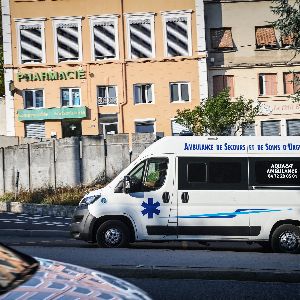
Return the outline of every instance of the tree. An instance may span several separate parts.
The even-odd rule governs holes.
[[[177,114],[175,118],[176,122],[186,127],[196,135],[228,135],[228,130],[235,126],[235,133],[245,124],[253,122],[255,117],[259,112],[259,104],[256,104],[251,100],[246,99],[242,96],[235,99],[234,101],[230,98],[228,90],[224,90],[214,97],[210,97],[200,103],[202,104],[192,109],[177,110]]]
[[[271,2],[275,5],[271,7],[271,11],[278,17],[275,21],[271,23],[275,28],[279,30],[283,38],[289,37],[290,42],[290,46],[294,51],[294,57],[290,60],[293,60],[298,53],[300,53],[300,0],[289,1],[287,0],[274,0]],[[289,97],[295,102],[300,102],[300,92],[298,88],[294,94]],[[293,83],[294,81],[294,85],[299,86],[300,82],[299,76],[294,76]],[[291,70],[290,73],[294,73]]]

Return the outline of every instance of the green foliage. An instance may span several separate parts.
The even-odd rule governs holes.
[[[275,5],[271,7],[271,11],[278,17],[276,21],[272,22],[271,23],[274,27],[280,31],[282,36],[291,36],[293,40],[292,46],[295,50],[299,52],[300,46],[300,8],[299,10],[300,4],[300,0],[289,1],[285,0],[274,0],[271,2]]]
[[[99,189],[104,186],[100,184],[90,186],[66,187],[60,187],[56,189],[52,187],[48,187],[39,189],[36,189],[32,191],[28,191],[22,190],[18,193],[16,201],[23,203],[48,204],[53,205],[72,205],[77,206],[78,204],[85,194],[92,190]],[[15,201],[15,197],[14,193],[6,193],[0,197],[0,202],[8,202]]]
[[[228,130],[235,125],[235,133],[239,130],[244,123],[249,123],[253,122],[255,117],[259,111],[259,105],[254,106],[253,100],[248,100],[241,96],[235,99],[234,101],[230,98],[228,90],[225,90],[214,97],[211,97],[201,102],[201,104],[192,109],[177,110],[177,115],[175,118],[176,122],[186,127],[196,135],[228,135]]]
[[[271,10],[277,17],[276,21],[270,23],[275,27],[275,28],[279,30],[282,36],[292,36],[292,44],[290,48],[294,50],[294,56],[291,60],[295,58],[296,54],[300,52],[300,0],[289,1],[285,0],[273,0],[272,2],[275,6],[271,6]],[[298,91],[289,97],[295,102],[300,102],[300,91]],[[294,79],[294,84],[299,86],[299,78],[297,75]]]

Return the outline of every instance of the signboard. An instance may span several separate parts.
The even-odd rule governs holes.
[[[86,112],[86,108],[87,107],[84,106],[80,107],[64,107],[60,108],[38,109],[21,109],[17,111],[19,121],[25,121],[46,120],[51,120],[74,119],[81,119],[86,117],[87,116]]]
[[[27,81],[25,82],[32,81],[51,81],[60,80],[81,79],[86,79],[86,73],[85,71],[81,69],[82,70],[74,70],[56,72],[52,71],[48,72],[30,73],[24,73],[18,72],[17,74],[17,78],[18,82]]]
[[[269,108],[269,112],[267,113],[262,113],[262,115],[271,115],[269,114],[276,115],[280,115],[295,114],[299,114],[300,112],[300,103],[295,103],[291,101],[272,101],[263,103],[261,104]]]

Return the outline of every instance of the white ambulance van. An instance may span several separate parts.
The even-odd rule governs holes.
[[[265,246],[271,246],[275,252],[300,253],[300,137],[208,137],[180,136],[162,138],[151,145],[143,153],[104,188],[92,192],[84,196],[74,214],[71,227],[71,233],[74,238],[98,243],[99,247],[123,247],[133,241],[156,241],[183,240],[206,241],[240,241],[257,242]]]

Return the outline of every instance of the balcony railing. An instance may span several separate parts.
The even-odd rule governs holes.
[[[116,105],[117,103],[117,98],[115,97],[98,97],[98,98],[97,102],[98,106],[107,105]]]

